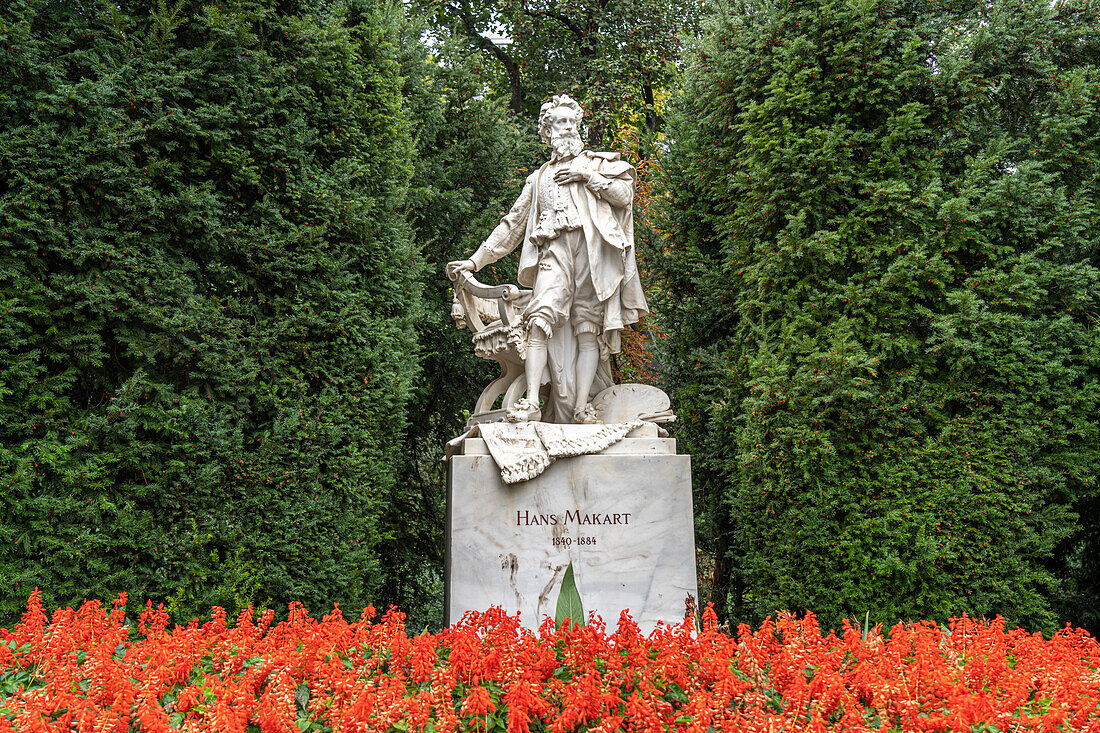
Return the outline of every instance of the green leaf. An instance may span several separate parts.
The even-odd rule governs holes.
[[[556,624],[560,626],[568,619],[577,625],[584,625],[584,612],[580,595],[575,583],[573,567],[571,561],[566,570],[559,593],[556,609],[555,618]]]
[[[307,710],[310,695],[309,688],[307,683],[303,683],[296,692],[295,699],[300,709]]]

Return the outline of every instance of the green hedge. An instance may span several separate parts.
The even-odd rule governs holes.
[[[73,4],[14,0],[0,17],[0,336],[0,625],[15,618],[36,585],[52,607],[129,591],[133,597],[167,601],[186,618],[216,603],[232,609],[251,602],[363,605],[377,588],[380,506],[393,486],[415,361],[413,324],[420,306],[417,255],[399,211],[411,173],[411,143],[402,111],[397,61],[381,20],[368,13],[351,28],[336,11],[273,1]]]
[[[739,7],[712,18],[708,36],[695,49],[665,162],[667,252],[658,261],[665,295],[656,308],[669,337],[662,345],[683,423],[681,436],[697,461],[702,546],[713,561],[712,588],[725,614],[754,621],[777,608],[814,610],[828,627],[869,612],[872,621],[1002,613],[1012,623],[1051,630],[1060,617],[1095,627],[1097,520],[1100,270],[1100,114],[1100,25],[1087,6],[1034,0],[981,3],[789,0]]]

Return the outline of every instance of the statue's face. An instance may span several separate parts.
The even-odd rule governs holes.
[[[556,108],[550,112],[549,119],[549,124],[551,136],[553,138],[565,135],[574,136],[578,135],[576,113],[569,107],[562,106]]]

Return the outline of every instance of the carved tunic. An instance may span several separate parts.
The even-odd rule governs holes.
[[[535,229],[531,234],[531,240],[540,247],[564,232],[581,228],[578,211],[568,191],[554,180],[554,174],[559,170],[568,169],[572,162],[571,158],[567,160],[553,162],[540,180],[539,190],[537,194],[539,214]]]
[[[543,420],[572,422],[576,403],[578,335],[596,333],[600,359],[592,389],[597,391],[612,384],[608,355],[620,352],[622,329],[648,312],[635,261],[632,204],[636,173],[617,153],[582,151],[572,159],[550,161],[528,176],[519,198],[471,258],[477,271],[521,246],[517,278],[520,285],[533,289],[523,315],[525,329],[537,327],[548,336],[547,355],[552,388],[543,413]],[[553,180],[555,172],[567,168],[586,171],[585,180],[559,185]]]
[[[549,162],[529,176],[517,201],[471,258],[477,271],[522,245],[517,278],[521,286],[534,288],[538,277],[547,271],[549,251],[548,242],[559,241],[561,250],[570,239],[569,254],[580,245],[586,249],[583,268],[572,267],[563,283],[564,303],[575,301],[576,286],[592,287],[600,313],[599,317],[580,314],[582,321],[598,323],[609,353],[619,352],[619,331],[648,312],[634,257],[632,202],[635,180],[634,169],[615,153],[596,153],[583,151],[573,158]],[[575,182],[561,186],[553,180],[554,173],[566,167],[586,170],[590,174],[586,183]],[[566,255],[564,248],[557,260],[579,264],[578,258]]]

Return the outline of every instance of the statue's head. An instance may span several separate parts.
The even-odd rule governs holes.
[[[578,103],[566,94],[556,95],[541,107],[538,123],[539,136],[544,143],[552,147],[560,154],[567,152],[574,154],[579,153],[583,146],[579,133],[579,127],[584,115],[583,110]]]

